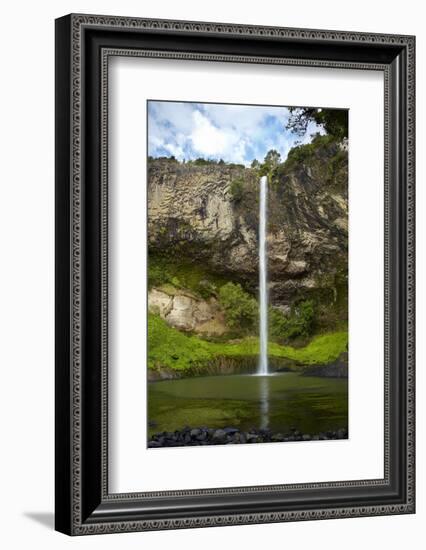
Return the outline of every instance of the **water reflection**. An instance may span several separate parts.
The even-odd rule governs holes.
[[[260,409],[260,429],[268,429],[269,425],[269,381],[270,377],[266,376],[261,376],[259,382],[259,387]]]

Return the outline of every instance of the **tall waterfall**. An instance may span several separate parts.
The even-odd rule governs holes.
[[[259,308],[260,326],[260,353],[258,370],[258,374],[264,375],[268,374],[268,302],[267,279],[267,259],[266,238],[267,214],[268,181],[266,176],[262,176],[260,180],[260,196],[259,219],[259,292],[260,304]]]

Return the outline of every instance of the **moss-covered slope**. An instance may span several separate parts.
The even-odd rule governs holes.
[[[259,338],[249,337],[233,342],[222,343],[206,341],[194,335],[187,335],[171,327],[162,319],[158,316],[149,313],[148,322],[148,368],[153,371],[170,370],[184,375],[188,374],[209,372],[209,368],[220,363],[226,368],[226,360],[236,361],[235,365],[240,361],[249,365],[256,364],[259,351]],[[270,343],[268,353],[271,362],[283,360],[283,364],[290,368],[313,365],[325,365],[336,361],[347,349],[348,336],[346,332],[335,332],[316,336],[304,347],[297,348]]]

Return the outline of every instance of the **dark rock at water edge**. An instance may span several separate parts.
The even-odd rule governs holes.
[[[185,427],[181,430],[177,430],[173,432],[163,432],[152,435],[148,442],[148,448],[154,448],[207,445],[220,445],[254,443],[266,443],[281,442],[339,440],[343,440],[348,438],[348,432],[346,428],[341,428],[335,431],[328,431],[315,434],[303,433],[293,427],[289,433],[275,433],[267,429],[251,429],[248,431],[241,431],[237,428],[233,427],[226,427],[222,429],[215,429],[204,427],[195,428]]]
[[[348,353],[342,353],[338,359],[332,363],[325,365],[317,365],[307,366],[303,368],[302,373],[305,376],[314,376],[330,378],[348,378]]]

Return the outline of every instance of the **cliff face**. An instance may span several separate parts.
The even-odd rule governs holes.
[[[347,184],[348,172],[346,147],[341,144],[321,142],[293,149],[286,162],[280,165],[269,179],[268,222],[268,266],[271,304],[285,311],[297,300],[314,297],[326,307],[341,301],[344,310],[347,294],[348,206]],[[159,159],[149,161],[148,194],[148,233],[150,253],[156,253],[176,261],[184,258],[200,262],[214,273],[219,273],[241,282],[255,294],[258,282],[258,245],[259,173],[254,169],[215,164],[200,166]]]

